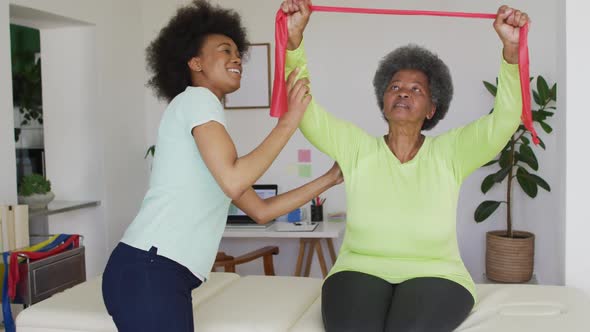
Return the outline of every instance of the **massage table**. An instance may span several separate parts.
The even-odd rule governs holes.
[[[235,273],[211,273],[209,280],[193,292],[193,304],[195,320],[195,331],[236,332],[273,332],[288,331],[307,332],[324,331],[321,316],[321,279],[298,277],[272,276],[240,276]],[[461,332],[583,332],[590,331],[590,298],[580,290],[561,286],[499,284],[477,284],[479,299],[471,314],[456,331]],[[55,295],[22,311],[16,318],[17,332],[114,332],[116,328],[103,303],[101,292],[101,277],[99,276]]]

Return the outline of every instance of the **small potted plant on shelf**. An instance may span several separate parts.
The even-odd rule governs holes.
[[[505,184],[505,200],[485,200],[477,208],[474,214],[475,221],[479,223],[489,218],[500,206],[506,205],[505,214],[506,229],[487,232],[486,237],[486,277],[491,280],[502,282],[526,282],[531,279],[534,266],[534,243],[535,237],[533,233],[513,230],[512,214],[514,189],[517,184],[528,197],[533,198],[537,196],[539,187],[550,192],[550,186],[544,179],[534,173],[539,170],[539,164],[531,144],[530,134],[521,123],[515,133],[502,150],[497,158],[483,166],[499,165],[499,170],[495,170],[483,179],[480,190],[485,194],[496,185]],[[545,121],[554,115],[557,92],[556,83],[550,87],[542,76],[537,76],[536,81],[537,90],[533,90],[534,101],[538,106],[538,110],[532,110],[532,116],[533,122],[539,125],[547,135],[554,129]],[[495,96],[497,87],[491,83],[484,81],[484,85],[491,94]],[[545,145],[539,136],[541,149],[545,149]]]
[[[31,175],[24,176],[21,181],[18,192],[18,199],[19,203],[28,205],[30,210],[43,209],[56,197],[51,191],[51,182],[39,174],[29,174]]]

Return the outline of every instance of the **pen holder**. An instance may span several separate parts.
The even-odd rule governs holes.
[[[311,221],[323,221],[323,205],[311,205],[310,210],[311,217]]]

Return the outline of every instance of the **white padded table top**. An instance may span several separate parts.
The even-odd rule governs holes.
[[[580,291],[572,288],[557,286],[490,284],[477,285],[478,302],[469,316],[455,332],[590,332],[590,299]],[[319,297],[304,315],[289,331],[295,332],[324,332],[321,316],[321,301]]]
[[[201,332],[272,332],[287,331],[304,314],[319,295],[321,290],[322,279],[291,277],[246,276],[231,284],[221,293],[209,299],[196,309],[195,316],[195,330]]]
[[[490,332],[494,331],[515,332],[585,332],[590,331],[590,299],[582,291],[572,288],[560,286],[486,284],[477,286],[479,301],[467,320],[455,331],[460,332]]]
[[[55,332],[60,331],[117,332],[116,326],[107,312],[103,301],[101,288],[102,278],[97,277],[51,297],[24,310],[16,317],[17,332]],[[210,273],[209,280],[202,286],[193,291],[193,308],[222,290],[227,285],[239,279],[239,275],[231,273]]]
[[[236,332],[260,331],[279,332],[283,331],[302,332],[323,332],[320,300],[321,280],[311,278],[250,276],[240,278],[237,274],[225,273],[212,273],[208,282],[194,291],[195,329],[201,332],[213,331]],[[467,320],[455,332],[583,332],[590,331],[590,298],[582,292],[572,288],[557,286],[485,284],[477,286],[479,301]],[[96,278],[32,306],[20,313],[16,321],[18,332],[95,332],[99,331],[112,332],[116,329],[103,304],[101,292],[101,278]]]

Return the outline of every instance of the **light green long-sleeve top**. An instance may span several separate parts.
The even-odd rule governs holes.
[[[474,283],[460,256],[456,234],[456,211],[461,183],[468,175],[498,154],[520,124],[521,99],[518,66],[502,62],[499,75],[494,112],[467,125],[435,137],[427,137],[419,151],[411,161],[402,164],[391,151],[382,136],[373,137],[351,123],[339,119],[327,112],[312,99],[299,128],[306,138],[317,148],[338,162],[344,175],[347,199],[347,220],[345,236],[336,262],[329,275],[342,271],[357,271],[379,277],[391,283],[399,283],[416,277],[440,277],[456,282],[464,287],[476,298]],[[297,50],[287,52],[286,75],[298,67],[302,68],[299,77],[309,77],[304,47],[300,46]]]

